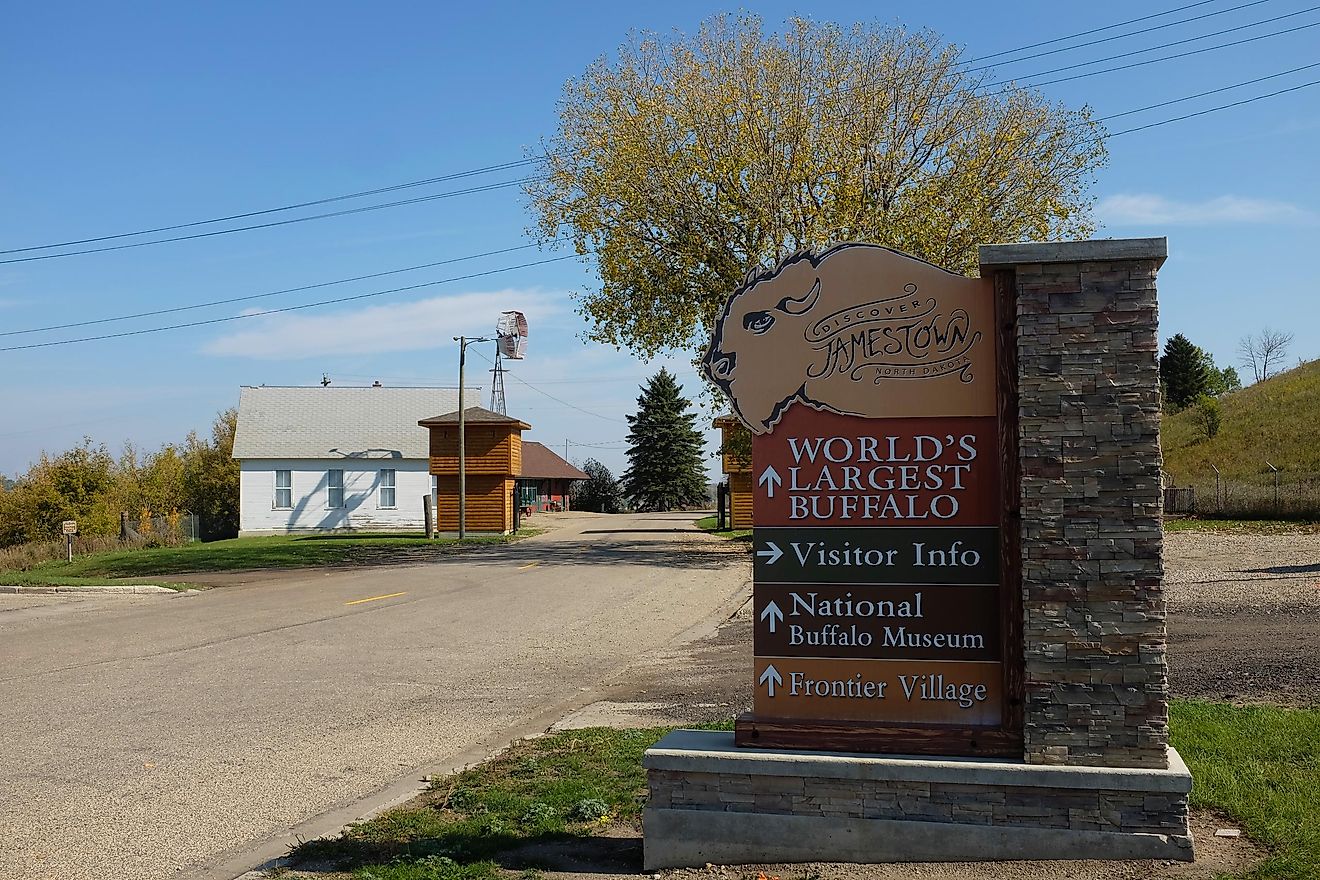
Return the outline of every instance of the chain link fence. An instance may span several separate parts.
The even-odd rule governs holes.
[[[1320,474],[1276,469],[1268,464],[1261,474],[1229,477],[1212,468],[1211,472],[1188,474],[1177,480],[1166,474],[1164,489],[1165,513],[1219,517],[1233,519],[1290,519],[1303,520],[1320,519]]]

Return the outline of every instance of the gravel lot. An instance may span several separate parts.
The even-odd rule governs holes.
[[[1180,532],[1166,535],[1166,589],[1168,597],[1171,688],[1174,696],[1246,703],[1263,702],[1297,706],[1320,704],[1320,571],[1320,534],[1262,535]]]

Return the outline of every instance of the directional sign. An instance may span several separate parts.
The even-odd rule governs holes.
[[[755,546],[754,575],[755,583],[916,584],[997,584],[998,574],[998,529],[986,527],[954,528],[765,528],[755,527],[753,541]]]
[[[757,656],[840,658],[986,660],[1001,659],[997,588],[992,586],[865,586],[757,584],[753,602],[757,613],[753,650]]]
[[[735,742],[746,746],[839,748],[842,743],[885,752],[885,732],[893,728],[895,748],[965,749],[982,731],[1012,720],[1007,711],[1005,654],[1022,646],[1005,644],[1000,546],[1004,520],[1001,473],[1014,450],[1005,447],[998,414],[1013,404],[999,393],[1001,328],[996,321],[996,292],[990,280],[965,278],[877,246],[850,244],[789,259],[770,274],[757,275],[730,297],[718,319],[705,362],[708,378],[726,393],[736,415],[752,435],[751,468],[740,476],[753,495],[754,713],[735,727]]]
[[[758,685],[754,699],[754,710],[758,718],[780,718],[866,720],[880,717],[897,724],[950,724],[977,726],[998,724],[1002,711],[1002,676],[1000,663],[969,661],[840,660],[804,658],[757,658],[755,663]]]
[[[997,421],[994,417],[930,419],[860,419],[795,407],[783,416],[773,433],[753,437],[753,470],[758,476],[754,500],[757,526],[806,526],[829,525],[874,526],[956,525],[992,526],[998,524],[998,488]]]

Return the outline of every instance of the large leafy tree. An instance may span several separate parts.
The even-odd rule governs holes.
[[[572,506],[574,510],[612,514],[623,512],[624,502],[622,491],[616,479],[604,464],[595,459],[588,459],[582,466],[582,471],[588,475],[588,479],[575,482],[572,488]]]
[[[708,500],[703,455],[704,437],[694,426],[695,414],[687,411],[692,404],[684,398],[674,376],[662,368],[643,388],[638,400],[638,413],[627,417],[631,427],[627,438],[629,466],[622,478],[622,489],[637,509],[645,511],[669,511],[704,503]]]
[[[1049,104],[1038,91],[986,83],[986,75],[960,63],[960,51],[929,32],[858,24],[850,29],[792,18],[779,33],[766,34],[756,16],[710,18],[694,36],[638,36],[565,86],[557,134],[543,145],[542,171],[526,187],[544,239],[566,235],[597,263],[602,286],[578,295],[592,338],[649,354],[663,348],[700,345],[722,303],[752,269],[767,267],[804,248],[851,240],[878,242],[956,271],[975,273],[978,243],[1083,237],[1091,232],[1089,185],[1106,156],[1100,129],[1088,110]]]
[[[207,540],[237,536],[239,526],[239,464],[232,456],[238,410],[231,408],[218,414],[212,426],[212,435],[209,441],[192,432],[187,437],[183,459],[182,483],[189,510],[199,515],[202,537]]]

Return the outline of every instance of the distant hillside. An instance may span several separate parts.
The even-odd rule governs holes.
[[[1266,483],[1267,461],[1284,471],[1286,481],[1309,480],[1320,477],[1320,360],[1312,361],[1247,388],[1221,397],[1222,425],[1216,437],[1206,440],[1205,431],[1196,423],[1194,406],[1161,420],[1165,468],[1179,485],[1213,482],[1212,464],[1218,467],[1225,478]]]

